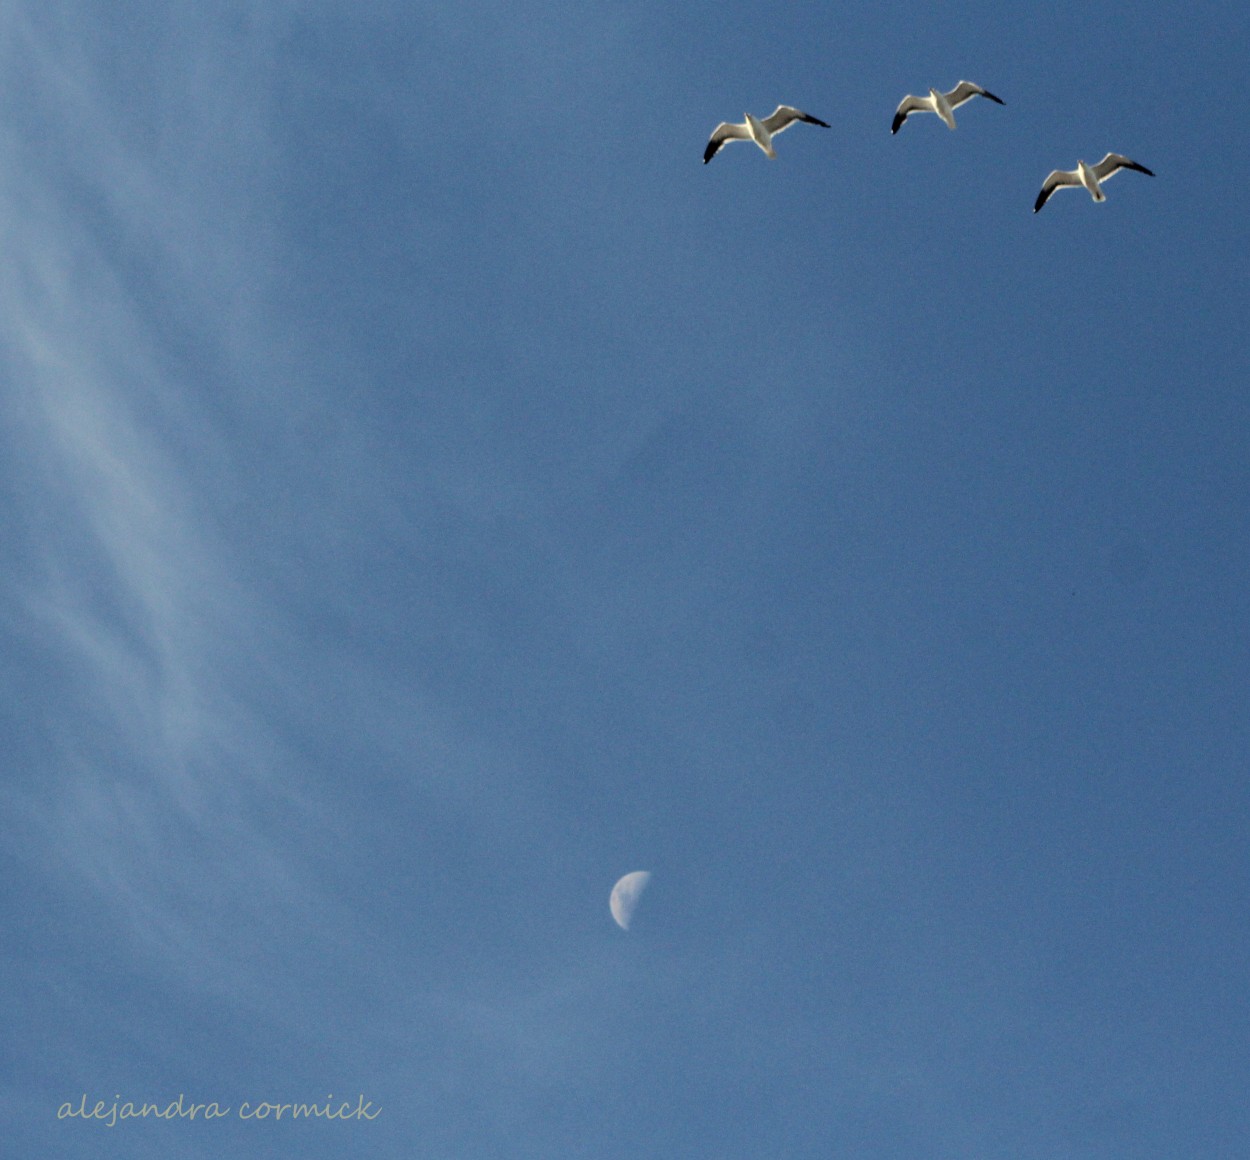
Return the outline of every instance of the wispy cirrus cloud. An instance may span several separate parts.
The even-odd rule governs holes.
[[[282,278],[268,203],[273,173],[254,158],[279,158],[286,147],[270,129],[260,80],[277,31],[193,14],[152,33],[178,63],[143,69],[143,107],[128,108],[116,58],[51,18],[14,19],[7,50],[31,85],[25,130],[1,140],[0,235],[11,276],[0,289],[12,489],[21,531],[21,556],[6,578],[16,634],[49,663],[56,709],[43,723],[44,760],[10,792],[9,803],[30,824],[25,853],[89,889],[122,914],[154,952],[196,976],[218,955],[217,973],[236,994],[264,973],[248,954],[264,941],[262,912],[320,913],[319,938],[346,947],[356,920],[323,880],[360,834],[334,823],[345,792],[324,768],[309,771],[311,733],[357,763],[395,769],[448,811],[478,810],[487,828],[514,825],[530,808],[511,759],[423,683],[427,664],[368,652],[394,633],[394,617],[433,657],[492,648],[477,604],[506,601],[508,560],[495,561],[498,496],[463,490],[471,471],[431,445],[397,502],[364,430],[321,377],[321,344],[303,344],[307,323],[274,305]],[[417,545],[390,564],[395,573],[430,564],[402,593],[365,590],[374,607],[357,623],[336,618],[357,596],[351,550],[398,540]],[[372,534],[355,526],[362,510],[378,521]],[[325,445],[348,449],[335,462],[316,454]],[[329,547],[339,537],[348,544],[341,563]],[[43,155],[39,137],[64,147]]]
[[[277,807],[306,815],[311,808],[287,770],[280,740],[252,696],[265,661],[267,616],[219,527],[232,458],[202,366],[228,371],[244,353],[264,359],[254,323],[249,338],[239,329],[240,305],[255,296],[264,254],[241,260],[248,238],[246,182],[230,198],[214,200],[214,142],[225,148],[222,118],[258,127],[243,80],[222,84],[201,104],[211,79],[191,68],[186,89],[162,92],[182,119],[158,140],[140,141],[142,122],[120,108],[107,47],[95,53],[51,14],[11,17],[4,42],[6,73],[31,86],[16,100],[23,116],[0,141],[7,175],[0,184],[0,227],[8,278],[0,291],[10,491],[17,540],[7,580],[12,635],[47,662],[42,761],[10,787],[8,801],[29,823],[25,855],[93,889],[154,946],[201,964],[219,912],[245,883],[257,898],[278,893],[301,905],[296,870],[264,823]],[[207,353],[198,370],[181,350],[188,342]],[[227,58],[218,41],[217,80],[229,82]]]

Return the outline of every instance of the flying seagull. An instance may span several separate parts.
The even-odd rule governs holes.
[[[1034,214],[1040,210],[1056,189],[1067,186],[1084,186],[1090,193],[1095,202],[1102,202],[1106,200],[1100,184],[1122,169],[1131,169],[1153,177],[1152,171],[1122,155],[1109,152],[1098,164],[1090,166],[1080,159],[1076,171],[1055,170],[1045,180],[1034,205]]]
[[[798,121],[804,122],[828,128],[828,124],[791,106],[779,105],[772,114],[761,120],[749,113],[745,114],[745,123],[720,123],[713,132],[706,147],[703,160],[706,165],[726,142],[736,140],[753,140],[771,160],[776,158],[771,139]]]
[[[900,104],[893,119],[891,133],[895,134],[910,114],[920,112],[932,112],[937,114],[952,131],[957,127],[952,110],[976,96],[981,96],[1000,104],[1006,104],[1001,99],[978,85],[968,81],[960,81],[951,91],[944,93],[931,88],[927,97],[906,96]]]

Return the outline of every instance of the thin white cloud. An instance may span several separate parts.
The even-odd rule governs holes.
[[[248,296],[264,263],[230,265],[247,230],[189,178],[206,169],[202,129],[247,96],[224,85],[199,120],[181,125],[190,153],[139,148],[125,138],[105,84],[80,40],[15,15],[6,29],[4,65],[36,85],[25,97],[28,131],[0,139],[6,176],[0,184],[0,242],[8,275],[0,292],[0,317],[11,461],[22,473],[21,518],[30,552],[5,583],[12,603],[25,616],[15,627],[67,673],[57,707],[47,715],[48,762],[9,791],[8,801],[36,830],[27,854],[90,888],[132,926],[136,937],[186,969],[202,970],[225,945],[218,933],[223,912],[240,897],[257,907],[277,896],[296,911],[310,904],[296,867],[266,831],[265,820],[277,807],[312,818],[278,738],[237,687],[262,664],[267,618],[216,530],[214,487],[228,469],[223,439],[202,403],[203,384],[185,381],[169,348],[155,294],[172,287],[193,304]],[[228,365],[240,336],[227,309],[224,324],[205,312],[197,339]],[[37,127],[49,141],[76,146],[72,156],[41,155],[31,145]],[[156,155],[183,162],[158,173]],[[118,265],[140,260],[146,280]]]
[[[56,752],[6,800],[39,835],[28,846],[117,911],[152,955],[189,977],[212,977],[236,996],[263,985],[266,915],[307,916],[316,953],[354,954],[352,907],[318,886],[318,860],[340,840],[331,816],[339,789],[308,784],[292,736],[265,718],[268,710],[326,715],[306,699],[332,688],[346,746],[368,751],[380,766],[409,772],[448,809],[482,810],[476,824],[512,823],[530,809],[508,757],[419,688],[397,686],[338,641],[314,644],[250,581],[258,550],[222,532],[233,504],[263,502],[255,472],[236,478],[230,422],[281,430],[274,443],[289,445],[291,432],[327,426],[329,402],[308,386],[319,352],[292,354],[290,340],[265,295],[275,279],[263,211],[264,178],[221,179],[240,156],[273,155],[252,67],[266,52],[264,34],[229,64],[231,46],[193,47],[197,19],[179,29],[180,66],[167,65],[167,98],[177,114],[158,141],[139,141],[81,40],[27,25],[9,38],[8,57],[21,49],[49,137],[74,143],[74,156],[41,158],[27,136],[0,140],[0,251],[10,275],[0,287],[0,328],[13,462],[21,465],[29,558],[3,581],[27,619],[21,631],[68,670],[67,693],[48,726]],[[178,326],[194,326],[195,368],[184,369],[160,294],[175,298]],[[380,486],[347,416],[328,415],[360,460],[358,489]],[[445,491],[453,508],[468,502],[452,477],[420,484]],[[437,598],[418,614],[432,626],[444,610]],[[329,675],[300,669],[329,661],[342,668]],[[321,463],[299,463],[296,472],[321,472]],[[309,499],[299,517],[317,518]]]

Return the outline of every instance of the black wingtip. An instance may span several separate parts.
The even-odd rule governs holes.
[[[809,115],[804,119],[809,123],[814,124],[821,127],[830,128],[830,124]]]
[[[891,134],[896,134],[906,118],[906,114],[896,114],[892,123],[891,130]]]
[[[982,95],[987,98],[1001,105],[1005,105],[1005,103],[1002,99],[987,91],[982,90]]]

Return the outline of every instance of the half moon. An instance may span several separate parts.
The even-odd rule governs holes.
[[[612,890],[609,903],[613,918],[622,929],[628,930],[635,910],[648,883],[651,875],[648,871],[635,871],[625,875],[617,881]]]

